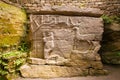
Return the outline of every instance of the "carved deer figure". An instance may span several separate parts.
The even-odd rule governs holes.
[[[79,27],[74,27],[73,29],[75,32],[75,39],[80,40],[86,41],[91,45],[92,44],[92,46],[91,46],[90,46],[88,50],[84,52],[80,52],[83,53],[87,53],[92,49],[93,49],[91,53],[97,53],[101,46],[100,46],[98,42],[92,40],[96,39],[94,38],[96,37],[95,34],[81,34],[80,35],[79,30],[80,32]]]

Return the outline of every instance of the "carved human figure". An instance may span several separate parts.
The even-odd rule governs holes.
[[[48,59],[50,55],[52,55],[53,50],[55,46],[54,41],[54,33],[52,32],[45,31],[44,33],[43,31],[43,35],[44,47],[44,58],[47,59]]]

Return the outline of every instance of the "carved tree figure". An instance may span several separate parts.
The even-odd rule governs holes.
[[[48,59],[48,58],[52,53],[55,46],[54,41],[54,36],[53,32],[43,32],[43,40],[45,44],[44,47],[44,58],[47,59]]]

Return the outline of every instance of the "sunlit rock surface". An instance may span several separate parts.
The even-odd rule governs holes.
[[[25,32],[24,34],[25,30],[25,26],[24,25],[26,21],[26,16],[25,11],[19,8],[15,7],[11,5],[9,5],[0,1],[0,47],[6,47],[15,46],[19,44],[20,40],[21,37],[24,36]],[[1,49],[0,51],[2,51]]]

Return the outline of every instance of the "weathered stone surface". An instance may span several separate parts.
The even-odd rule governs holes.
[[[103,31],[103,22],[101,18],[86,17],[70,16],[51,15],[50,15],[31,15],[30,18],[31,18],[31,22],[33,22],[33,24],[31,26],[32,38],[33,42],[33,49],[34,51],[32,53],[33,56],[37,57],[41,55],[45,52],[48,54],[58,54],[63,57],[65,58],[69,58],[72,50],[75,49],[76,49],[82,52],[82,53],[86,53],[84,52],[91,53],[97,53],[100,47],[99,42],[101,40]],[[42,36],[44,32],[45,34],[46,32],[49,33],[53,32],[53,35],[50,40],[50,35],[45,37],[46,36]],[[42,48],[46,46],[48,48],[44,49]],[[77,30],[75,30],[73,29],[77,27]],[[45,39],[47,39],[46,43],[45,40]],[[47,46],[48,44],[49,42],[49,46]],[[45,53],[44,57],[46,55]],[[88,52],[86,51],[90,51]],[[42,58],[41,56],[40,58]],[[95,24],[92,24],[93,23]],[[39,42],[41,43],[38,43]],[[45,44],[42,44],[43,43]]]
[[[103,75],[107,75],[108,73],[108,71],[106,70],[102,70],[100,69],[98,70],[90,68],[89,71],[89,73],[91,76],[96,75],[101,75],[99,74]]]
[[[46,64],[49,65],[61,65],[66,66],[64,65],[70,61],[69,59],[64,59],[66,58],[62,57],[59,55],[54,54],[54,55],[49,56],[46,60]]]
[[[72,15],[73,16],[74,15],[81,16],[85,16],[100,17],[103,13],[104,12],[99,9],[95,8],[81,8],[73,6],[63,6],[65,5],[61,6],[51,6],[45,5],[47,6],[44,6],[38,9],[34,7],[35,8],[31,8],[27,9],[28,11],[28,13],[39,14],[57,14],[68,15]]]
[[[27,62],[31,64],[38,65],[63,65],[67,64],[70,60],[68,59],[64,59],[66,58],[61,57],[58,55],[51,55],[53,56],[49,56],[48,59],[44,60],[46,59],[34,58],[28,58]]]
[[[103,28],[103,21],[101,18],[89,17],[87,17],[91,15],[86,15],[88,12],[95,15],[93,10],[91,13],[91,10],[93,9],[87,10],[89,11],[83,9],[83,11],[81,8],[81,12],[83,16],[65,16],[59,15],[55,13],[57,15],[34,15],[36,14],[30,15],[30,23],[32,23],[30,28],[31,32],[32,51],[30,55],[32,56],[29,56],[35,58],[28,62],[33,64],[23,66],[20,71],[21,71],[23,77],[39,77],[44,78],[63,77],[68,77],[82,75],[89,75],[89,69],[91,68],[94,70],[91,72],[96,73],[95,71],[100,70],[100,74],[104,73],[103,68],[103,66],[100,60],[101,60],[100,56],[97,53],[101,46],[100,47],[100,42],[102,38]],[[64,14],[65,13],[71,13],[75,12],[75,13],[79,13],[79,7],[76,11],[76,8],[72,7],[72,8],[67,6],[63,7],[53,6],[54,8],[51,9],[54,11],[51,11],[50,7],[44,7],[43,11],[40,12],[42,12],[46,10],[48,13],[59,12]],[[35,72],[31,74],[30,71],[34,71]],[[36,58],[41,58],[39,59],[34,59]]]
[[[110,24],[112,25],[106,26],[106,28],[111,30],[114,31],[120,31],[120,24],[114,23]]]
[[[29,78],[27,77],[32,78],[39,78],[37,77],[44,78],[49,78],[64,77],[68,77],[79,76],[94,75],[104,75],[108,73],[107,71],[99,68],[99,69],[90,68],[89,70],[89,68],[87,69],[73,66],[73,67],[60,66],[50,65],[29,65],[25,64],[27,65],[22,66],[20,70],[21,71],[21,75],[24,77]],[[32,74],[31,72],[32,70]]]
[[[27,62],[31,64],[42,65],[46,64],[46,61],[42,59],[36,58],[29,58]]]
[[[43,78],[50,78],[61,77],[65,77],[80,76],[84,76],[88,74],[87,68],[86,70],[80,70],[82,69],[75,67],[77,68],[73,67],[69,67],[61,66],[56,66],[52,65],[54,66],[48,65],[25,65],[21,67],[21,73],[23,77],[36,78],[38,77]]]
[[[120,4],[119,5],[120,1],[120,0],[19,0],[21,1],[15,0],[1,0],[3,1],[7,1],[5,2],[10,1],[11,1],[15,3],[21,4],[23,6],[28,8],[26,9],[30,8],[28,9],[34,9],[39,11],[39,10],[45,6],[49,8],[49,7],[53,6],[57,6],[55,5],[60,6],[69,6],[67,5],[81,8],[87,7],[88,9],[88,7],[91,8],[98,8],[104,10],[104,14],[114,15],[112,14],[116,15],[120,15],[119,11],[120,13],[120,6],[119,8]]]

